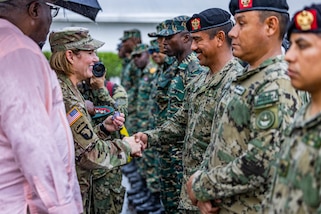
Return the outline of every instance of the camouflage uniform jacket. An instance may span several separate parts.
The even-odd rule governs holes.
[[[296,116],[295,122],[289,127],[286,133],[286,139],[282,146],[278,161],[278,167],[275,184],[272,193],[272,202],[270,208],[269,213],[290,213],[294,214],[299,213],[321,213],[321,148],[320,150],[321,144],[321,115],[320,113],[312,118],[306,119],[305,116],[309,105],[304,106]]]
[[[126,119],[126,126],[130,134],[133,134],[132,126],[133,128],[137,123],[137,119],[136,115],[137,111],[137,100],[138,88],[138,84],[141,74],[141,70],[136,67],[132,59],[131,62],[127,65],[124,78],[123,85],[127,93],[128,97],[128,104],[129,102],[128,109],[128,116]]]
[[[159,109],[158,111],[158,106],[156,102],[156,95],[157,87],[157,83],[162,72],[162,70],[160,66],[158,66],[154,78],[151,83],[151,88],[149,97],[148,101],[149,117],[148,122],[148,126],[147,130],[153,129],[156,128],[156,118],[158,115]]]
[[[120,167],[115,167],[111,170],[105,169],[98,169],[92,170],[93,183],[95,186],[93,189],[93,203],[96,203],[95,209],[97,209],[97,203],[103,203],[98,200],[104,201],[102,206],[107,210],[110,208],[108,204],[115,209],[117,208],[117,204],[113,204],[112,195],[116,195],[119,197],[123,197],[123,194],[121,194],[124,188],[121,184],[122,176],[121,172]],[[113,83],[112,94],[106,89],[106,87],[99,89],[93,89],[87,84],[84,81],[82,84],[78,84],[78,88],[81,93],[85,99],[93,102],[95,106],[110,106],[117,110],[126,114],[128,105],[127,100],[127,94],[124,88],[117,84]],[[104,84],[107,85],[107,79]],[[95,213],[98,211],[92,211]],[[108,210],[111,212],[113,210]]]
[[[180,64],[176,59],[169,68],[160,75],[159,80],[157,84],[156,101],[158,105],[159,112],[156,120],[156,124],[159,125],[174,115],[176,111],[180,108],[184,97],[185,92],[185,88],[191,80],[197,76],[205,69],[199,65],[199,62],[194,52],[191,52]]]
[[[197,207],[191,205],[191,203],[186,194],[185,184],[187,180],[197,169],[203,160],[203,156],[210,141],[212,120],[214,116],[216,104],[220,98],[229,87],[232,80],[236,75],[237,72],[242,70],[242,67],[237,60],[233,59],[226,64],[223,69],[213,75],[210,80],[206,81],[207,76],[210,75],[209,71],[203,72],[188,85],[182,107],[177,111],[175,115],[166,122],[154,133],[156,138],[157,143],[164,144],[168,143],[168,139],[174,139],[178,140],[185,136],[184,140],[183,155],[183,180],[180,205],[178,208],[188,210],[197,210]]]
[[[167,96],[168,86],[169,86],[172,79],[175,75],[176,73],[171,69],[170,68],[176,61],[177,60],[173,57],[167,57],[166,56],[165,61],[157,78],[157,81],[155,87],[156,87],[155,91],[152,92],[152,96],[154,97],[155,105],[154,110],[155,108],[154,121],[155,125],[158,126],[162,124],[167,118],[166,117],[166,112],[168,104],[168,94]]]
[[[122,59],[122,63],[121,78],[121,84],[123,87],[126,83],[126,76],[125,78],[126,74],[126,69],[131,60],[132,59],[125,57],[127,58]]]
[[[156,73],[157,68],[155,64],[150,61],[146,66],[141,72],[141,76],[138,82],[137,105],[136,110],[137,122],[136,127],[131,129],[135,132],[147,130],[149,118],[149,114],[150,110],[148,107],[149,97],[151,93],[152,85],[152,81],[154,80]]]
[[[193,184],[193,189],[198,200],[207,201],[219,199],[223,202],[216,204],[221,208],[219,213],[256,213],[260,211],[262,200],[267,196],[270,185],[272,179],[270,167],[270,163],[275,161],[275,156],[280,147],[280,143],[283,138],[282,133],[291,122],[296,111],[301,105],[301,101],[297,93],[291,85],[289,77],[286,75],[287,65],[281,55],[264,61],[258,68],[251,70],[245,68],[243,72],[239,74],[229,89],[224,95],[218,105],[213,121],[211,133],[211,142],[207,149],[204,157],[199,175],[195,177]]]
[[[84,100],[78,89],[74,87],[68,77],[64,75],[58,74],[58,79],[62,89],[63,97],[67,114],[68,121],[70,121],[70,125],[74,139],[75,145],[76,168],[79,182],[83,196],[89,194],[92,180],[92,174],[91,170],[94,169],[104,168],[108,169],[128,163],[128,158],[130,155],[130,147],[128,143],[117,139],[112,141],[106,139],[110,137],[100,130],[99,126],[92,127],[91,118],[85,106]]]

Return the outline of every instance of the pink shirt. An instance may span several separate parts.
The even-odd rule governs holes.
[[[40,213],[74,214],[83,212],[79,186],[75,170],[74,147],[72,135],[66,117],[61,90],[55,74],[51,69],[40,49],[30,38],[26,36],[15,26],[4,19],[0,19],[0,214],[26,214],[28,206],[31,214]]]

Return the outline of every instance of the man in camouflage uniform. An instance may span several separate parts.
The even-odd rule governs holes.
[[[119,214],[122,209],[125,190],[121,183],[122,181],[122,174],[119,167],[116,167],[111,170],[101,169],[93,170],[93,209],[94,209],[93,213],[98,214]],[[96,77],[94,76],[91,78],[81,82],[77,85],[79,90],[83,96],[85,100],[91,100],[95,106],[110,106],[116,111],[127,114],[127,94],[123,87],[117,84],[112,83],[105,79],[105,74],[101,77]],[[106,115],[101,118],[93,119],[93,125],[97,125],[101,120],[106,118]]]
[[[125,89],[128,95],[128,103],[131,103],[128,107],[128,114],[126,118],[126,126],[129,134],[133,133],[133,128],[135,128],[138,121],[136,117],[137,109],[138,82],[139,82],[141,76],[140,69],[136,67],[131,56],[133,49],[139,44],[141,44],[141,35],[140,31],[136,29],[131,29],[133,30],[128,30],[124,32],[124,36],[121,38],[122,42],[122,47],[129,51],[125,51],[130,53],[130,60],[126,66],[123,70],[123,74],[121,78],[121,84]]]
[[[297,12],[292,18],[287,35],[289,37],[291,44],[290,48],[286,54],[285,59],[288,63],[288,75],[290,76],[292,85],[297,89],[306,91],[311,94],[311,102],[301,108],[297,115],[293,124],[287,129],[285,142],[282,145],[280,153],[278,156],[277,164],[276,177],[272,186],[272,200],[269,200],[266,213],[293,213],[321,213],[321,161],[321,151],[320,153],[321,140],[320,136],[321,130],[321,116],[320,111],[321,107],[318,101],[320,98],[320,81],[321,75],[320,71],[321,43],[321,4],[313,4]]]
[[[183,157],[183,177],[182,188],[179,207],[181,213],[199,213],[197,207],[192,205],[187,196],[185,185],[188,177],[192,175],[197,169],[201,162],[207,146],[210,142],[210,135],[212,121],[215,111],[215,107],[217,102],[227,89],[231,80],[242,67],[232,55],[230,40],[227,35],[233,24],[230,18],[230,14],[222,9],[215,8],[206,10],[198,14],[194,14],[187,22],[187,28],[192,34],[193,39],[192,50],[199,54],[200,64],[209,67],[208,71],[202,73],[191,82],[187,87],[182,107],[158,129],[152,133],[153,138],[148,138],[148,142],[155,146],[166,144],[169,139],[180,141],[184,138]]]
[[[136,103],[137,101],[136,113],[137,123],[133,129],[136,133],[138,131],[146,130],[148,125],[148,119],[149,115],[148,102],[150,94],[151,88],[151,83],[155,76],[157,68],[156,68],[155,64],[151,61],[149,52],[148,51],[148,44],[138,44],[134,49],[132,53],[132,58],[135,65],[139,70],[140,76],[137,83],[138,87],[137,98]]]
[[[126,138],[123,140],[112,140],[110,132],[117,130],[117,126],[122,125],[123,121],[123,117],[117,117],[112,121],[111,116],[98,125],[92,127],[91,118],[86,108],[84,99],[77,88],[77,84],[79,76],[84,77],[84,74],[79,75],[79,69],[73,68],[73,64],[71,66],[66,61],[72,60],[69,56],[78,54],[76,58],[80,60],[88,55],[93,58],[91,62],[86,63],[94,63],[98,61],[98,57],[93,52],[105,43],[92,39],[87,29],[74,27],[75,28],[66,28],[62,30],[50,33],[49,40],[53,54],[50,59],[50,64],[52,68],[57,74],[60,85],[62,89],[63,98],[69,123],[74,139],[75,147],[76,169],[82,195],[84,209],[84,213],[94,213],[93,195],[93,170],[102,168],[109,169],[128,163],[131,155],[140,151],[140,145],[133,143],[134,139]],[[84,63],[82,64],[87,67],[88,71],[91,67]],[[87,72],[87,78],[89,78],[89,72]]]
[[[146,182],[146,186],[144,192],[141,188],[134,194],[132,194],[131,198],[142,197],[142,191],[144,193],[143,197],[147,198],[143,202],[135,207],[138,212],[142,211],[149,212],[161,213],[164,209],[160,200],[161,185],[160,182],[159,159],[159,149],[155,147],[153,148],[149,148],[145,150],[141,159],[139,162],[139,168],[136,169],[140,174],[136,177],[141,177],[140,181],[144,183]],[[157,40],[152,40],[151,45],[148,50],[153,60],[157,65],[157,71],[155,72],[155,76],[151,84],[150,94],[148,102],[149,119],[148,124],[148,129],[156,127],[155,119],[158,115],[157,110],[157,106],[155,93],[157,88],[157,80],[161,73],[163,68],[168,64],[165,62],[165,58],[169,58],[164,53],[160,53],[160,48]],[[157,33],[162,30],[163,22],[156,26]],[[149,33],[148,36],[154,37],[156,33]]]
[[[131,60],[131,54],[133,50],[136,45],[141,43],[141,34],[139,30],[137,29],[132,29],[128,30],[124,30],[123,35],[120,39],[121,41],[118,52],[118,56],[122,59],[122,63],[121,82],[121,86],[125,86],[129,84],[127,79],[128,71],[126,68],[129,64]],[[128,88],[125,87],[126,91]]]
[[[195,53],[191,49],[192,38],[186,27],[186,22],[189,17],[185,16],[179,16],[170,20],[166,20],[164,29],[159,32],[158,35],[163,36],[164,51],[169,56],[175,56],[175,61],[167,70],[162,73],[158,81],[157,93],[162,95],[161,102],[157,96],[157,102],[164,106],[160,106],[160,121],[164,121],[172,117],[182,104],[186,86],[197,76],[205,70],[199,64],[198,60]],[[161,169],[162,197],[162,201],[165,207],[166,213],[176,213],[178,204],[182,178],[181,152],[183,141],[177,142],[175,140],[169,139],[172,141],[167,144],[162,145],[160,154],[161,164],[160,171]],[[144,133],[148,133],[151,139],[155,138],[152,133],[156,130],[151,130]]]
[[[301,101],[296,91],[291,85],[290,80],[286,73],[287,65],[283,59],[281,45],[288,19],[288,6],[285,0],[275,0],[271,1],[259,0],[248,2],[241,0],[230,0],[230,11],[234,16],[236,24],[229,33],[232,40],[233,55],[248,63],[244,70],[238,74],[218,104],[213,120],[211,135],[211,142],[205,153],[200,169],[189,178],[187,185],[187,190],[192,203],[198,206],[201,212],[206,213],[210,212],[229,213],[256,213],[260,212],[262,200],[267,196],[271,179],[270,163],[274,161],[281,142],[283,140],[282,133],[293,119],[294,114],[301,105]]]

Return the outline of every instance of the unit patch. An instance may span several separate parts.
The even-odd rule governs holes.
[[[256,123],[257,127],[263,130],[267,129],[273,126],[274,123],[276,118],[275,117],[275,113],[270,110],[266,110],[259,113],[259,114],[257,118]]]

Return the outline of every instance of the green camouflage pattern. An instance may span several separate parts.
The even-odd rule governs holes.
[[[290,126],[286,132],[286,138],[284,143],[282,143],[281,151],[277,163],[276,178],[273,185],[272,195],[272,199],[269,204],[268,209],[265,213],[275,213],[279,214],[284,213],[321,213],[321,191],[321,154],[320,149],[321,143],[321,139],[320,135],[321,131],[321,115],[320,113],[313,117],[308,119],[305,118],[308,110],[309,105],[306,105],[300,110],[296,116],[294,123]]]
[[[72,50],[76,49],[81,50],[88,50],[88,51],[97,49],[104,45],[105,43],[98,40],[92,38],[90,34],[88,29],[79,27],[67,27],[60,30],[51,32],[49,36],[49,40],[51,48],[51,50],[53,53],[61,51]]]
[[[129,134],[129,135],[133,135],[135,132],[135,128],[138,121],[136,116],[137,112],[137,103],[138,87],[138,83],[140,79],[141,73],[141,69],[137,68],[133,60],[131,60],[129,64],[127,66],[124,73],[123,86],[125,89],[127,93],[128,97],[128,104],[129,102],[128,109],[128,115],[126,119],[126,127]]]
[[[136,38],[141,39],[141,34],[140,30],[136,29],[131,29],[129,30],[125,30],[123,34],[123,37],[120,38],[120,40],[124,41],[130,38]]]
[[[157,133],[156,137],[155,146],[159,146],[167,143],[169,138],[178,141],[184,138],[183,156],[182,160],[183,166],[183,176],[182,189],[180,197],[179,209],[187,211],[198,211],[197,207],[193,206],[188,198],[185,186],[187,180],[198,168],[202,161],[202,158],[210,141],[211,129],[213,119],[218,101],[223,95],[229,87],[232,80],[236,75],[236,73],[242,69],[242,67],[237,60],[233,59],[220,71],[217,73],[208,81],[205,81],[210,71],[203,72],[190,83],[187,87],[182,107],[175,113],[175,115],[162,125],[153,135]]]
[[[134,55],[140,54],[148,50],[149,46],[146,44],[137,44],[137,46],[135,46],[131,54],[132,58]]]
[[[150,48],[149,46],[148,50],[155,50],[159,52],[159,44],[157,40],[158,39],[153,39],[155,40],[151,40],[150,43]]]
[[[148,36],[151,37],[158,37],[161,35],[157,34],[162,30],[166,28],[166,21],[168,20],[166,20],[160,23],[156,26],[156,32],[154,32],[148,33]]]
[[[104,170],[107,173],[102,177],[97,179],[93,178],[92,206],[92,213],[97,214],[117,214],[121,213],[122,208],[124,201],[125,189],[121,183],[122,179],[122,175],[120,167],[116,167],[110,171]],[[95,172],[93,172],[94,176],[95,178]],[[96,171],[98,170],[93,170]]]
[[[160,148],[154,147],[150,147],[144,150],[143,156],[140,162],[139,172],[145,179],[149,190],[154,193],[160,193],[162,189],[161,188],[160,164],[159,156]],[[166,60],[167,63],[165,63],[161,66],[157,66],[157,70],[155,74],[154,78],[151,83],[151,88],[148,103],[148,107],[149,111],[147,129],[148,130],[156,128],[156,124],[155,119],[158,115],[156,99],[155,94],[157,89],[157,85],[158,79],[161,73],[162,73],[162,69],[168,67],[169,60]]]
[[[273,173],[270,169],[270,164],[274,162],[276,154],[279,152],[280,144],[283,140],[283,132],[293,120],[294,115],[302,104],[298,94],[292,86],[289,78],[286,74],[287,70],[287,65],[282,56],[278,56],[265,61],[255,69],[251,70],[246,67],[236,78],[221,99],[214,117],[211,132],[211,141],[205,153],[201,167],[200,174],[195,177],[193,184],[193,190],[197,199],[203,201],[213,201],[220,198],[221,203],[216,203],[214,206],[220,207],[220,213],[257,213],[262,212],[261,208],[261,204],[264,198],[268,195]]]
[[[170,36],[178,33],[183,31],[187,31],[186,24],[186,23],[190,17],[183,15],[182,16],[178,16],[173,18],[174,19],[166,20],[165,22],[162,26],[163,28],[159,33],[158,31],[157,36]]]
[[[157,121],[165,121],[174,116],[174,115],[182,105],[185,93],[185,87],[196,77],[201,73],[204,72],[204,68],[200,66],[196,55],[193,51],[180,63],[176,60],[166,71],[162,73],[157,84],[156,101],[159,107],[161,106],[165,108],[160,110]],[[169,143],[167,138],[167,143],[162,145],[160,155],[161,184],[162,186],[161,198],[167,213],[176,213],[179,201],[182,178],[182,152],[181,154],[183,143],[181,138],[179,142],[172,138]],[[149,142],[153,142],[157,135],[152,136],[155,130],[152,130],[144,132],[149,135]]]
[[[93,178],[93,186],[92,213],[97,214],[118,214],[121,212],[124,199],[125,188],[121,185],[122,175],[120,167],[116,167],[111,170],[100,169],[92,170]],[[127,105],[128,107],[127,98],[127,93],[123,87],[113,82],[112,94],[108,91],[106,87],[99,89],[92,89],[90,85],[85,82],[84,80],[82,84],[78,84],[78,88],[85,100],[91,100],[95,106],[100,106],[105,105],[110,106],[122,113],[127,114]],[[107,85],[107,79],[104,84]],[[93,122],[100,122],[95,120],[93,120]]]
[[[81,115],[71,126],[71,129],[75,144],[76,171],[82,195],[85,214],[89,214],[93,208],[92,194],[93,192],[93,169],[99,169],[103,168],[108,169],[112,169],[118,166],[123,165],[129,162],[130,152],[130,146],[124,141],[117,139],[111,140],[111,136],[107,136],[100,130],[99,126],[92,126],[91,122],[91,118],[86,108],[84,99],[78,89],[74,87],[68,77],[62,74],[57,74],[60,85],[62,89],[63,97],[67,113],[76,106]]]
[[[151,84],[155,76],[157,69],[156,65],[150,61],[144,69],[140,71],[141,75],[140,80],[136,83],[138,84],[137,101],[136,112],[138,113],[136,114],[137,122],[135,129],[134,127],[135,132],[139,132],[147,130],[148,126],[149,116],[150,111],[148,107],[149,95],[150,97],[151,89]]]
[[[127,72],[126,74],[126,69],[129,64],[131,61],[130,55],[127,59],[127,57],[123,59],[122,59],[121,63],[122,67],[120,79],[120,83],[122,87],[123,86],[128,85],[126,81],[127,80],[126,78]]]

